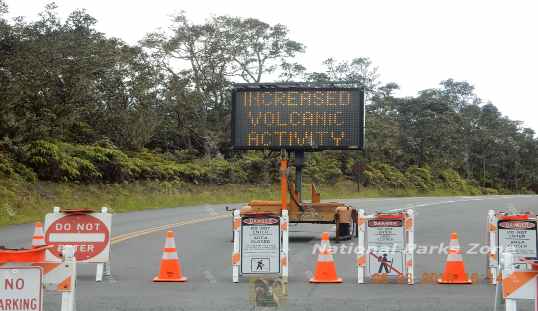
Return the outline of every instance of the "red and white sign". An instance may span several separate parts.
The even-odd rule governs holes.
[[[0,268],[0,310],[5,311],[41,311],[42,309],[43,293],[41,283],[42,285],[42,271],[40,267],[11,267],[9,268]]]
[[[51,213],[46,216],[45,225],[45,244],[55,246],[47,252],[47,260],[58,261],[61,257],[61,247],[67,245],[71,245],[75,247],[75,257],[78,262],[97,263],[108,262],[110,253],[110,239],[111,215],[104,213],[77,214]]]

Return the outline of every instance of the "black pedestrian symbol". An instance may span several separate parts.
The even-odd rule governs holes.
[[[385,270],[385,273],[390,273],[390,266],[392,265],[393,261],[394,260],[390,260],[386,257],[388,256],[386,253],[382,255],[384,256],[378,258],[378,260],[380,263],[379,270],[378,268],[378,273],[382,273],[383,270]]]
[[[263,260],[258,260],[257,263],[256,271],[261,270],[259,271],[263,271],[263,269],[264,265]]]
[[[255,258],[251,258],[250,263],[251,261],[251,273],[269,273],[270,271],[271,266],[271,262],[270,258],[262,257],[253,257]]]

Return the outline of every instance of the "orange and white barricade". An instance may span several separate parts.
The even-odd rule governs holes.
[[[282,210],[281,215],[277,216],[268,214],[252,214],[241,216],[239,209],[233,211],[233,228],[232,279],[234,283],[239,283],[240,276],[255,275],[277,275],[281,276],[284,282],[287,282],[289,271],[289,218],[287,210]],[[258,248],[254,244],[262,240],[267,243],[264,247]],[[261,226],[265,230],[255,230]]]
[[[502,253],[502,296],[505,300],[505,311],[517,311],[517,300],[534,300],[535,302],[534,310],[538,310],[538,263],[535,261],[528,261],[526,265],[527,270],[521,270],[520,266],[517,271],[513,266],[520,264],[514,261],[515,255],[509,252]]]
[[[525,213],[489,210],[487,220],[488,241],[487,239],[488,250],[486,272],[489,284],[497,284],[500,274],[500,264],[498,256],[510,248],[512,243],[517,244],[518,248],[512,248],[513,259],[516,270],[520,266],[525,268],[523,257],[538,257],[538,251],[536,245],[538,234],[537,227],[538,223],[535,215],[529,213]]]
[[[415,246],[414,239],[415,215],[412,209],[403,209],[384,212],[378,212],[372,215],[365,215],[364,210],[359,209],[357,222],[358,238],[358,251],[356,260],[357,272],[357,282],[360,284],[366,283],[367,278],[372,279],[376,277],[380,277],[387,280],[392,277],[410,285],[414,284],[414,254]],[[384,239],[386,234],[390,235],[390,239]],[[393,241],[389,243],[384,241]]]
[[[72,245],[63,247],[62,252],[63,259],[62,262],[49,262],[45,261],[45,253],[51,246],[43,246],[41,247],[35,247],[31,250],[16,250],[0,249],[0,266],[10,268],[26,268],[30,265],[35,267],[39,267],[42,272],[42,285],[45,290],[57,292],[61,292],[61,311],[75,311],[76,308],[75,295],[77,272],[75,253],[75,249]]]

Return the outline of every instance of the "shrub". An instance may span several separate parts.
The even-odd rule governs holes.
[[[441,182],[443,186],[447,189],[456,193],[462,192],[474,195],[478,195],[482,193],[481,192],[477,185],[474,185],[462,178],[455,170],[451,169],[445,169],[440,171],[439,176]]]
[[[482,194],[487,195],[495,195],[499,194],[499,191],[496,189],[485,187],[481,188],[481,190]]]
[[[371,185],[382,188],[386,187],[395,188],[406,188],[410,186],[409,180],[407,179],[405,175],[396,168],[390,165],[383,163],[378,162],[374,162],[368,165],[364,173],[366,180],[366,185]]]
[[[305,176],[310,179],[313,183],[335,183],[342,174],[342,172],[339,167],[340,163],[336,159],[328,157],[323,157],[318,153],[312,153],[307,161],[306,166],[304,169]]]
[[[405,176],[411,185],[415,187],[418,191],[425,192],[431,191],[435,190],[435,184],[430,167],[424,167],[420,168],[416,166],[410,166],[405,172]]]
[[[234,165],[242,172],[245,182],[253,184],[268,183],[272,181],[277,180],[279,175],[277,167],[272,159],[264,159],[259,152],[248,152],[240,158],[234,160]]]

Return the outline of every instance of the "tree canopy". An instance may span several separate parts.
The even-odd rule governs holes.
[[[46,179],[47,175],[21,154],[42,141],[89,146],[104,146],[127,152],[152,152],[156,154],[190,154],[189,158],[226,159],[251,157],[251,153],[232,152],[230,145],[230,90],[234,82],[307,81],[348,81],[364,85],[368,91],[366,146],[365,152],[327,152],[312,159],[313,163],[336,160],[330,170],[351,176],[354,163],[384,163],[402,172],[416,168],[439,170],[451,169],[481,187],[538,191],[538,141],[534,131],[506,117],[491,103],[482,101],[470,82],[448,79],[440,82],[437,88],[422,90],[414,97],[397,97],[398,84],[394,82],[383,84],[379,79],[379,70],[370,58],[361,56],[348,60],[336,60],[328,56],[319,69],[310,71],[297,61],[297,55],[306,52],[306,46],[292,38],[288,28],[280,24],[272,25],[254,18],[215,16],[202,23],[194,23],[182,12],[173,18],[168,32],[149,33],[135,46],[96,31],[96,19],[83,10],[74,11],[64,21],[59,17],[54,4],[47,5],[36,20],[8,19],[6,2],[0,1],[0,154],[33,167],[40,172],[38,177]]]

